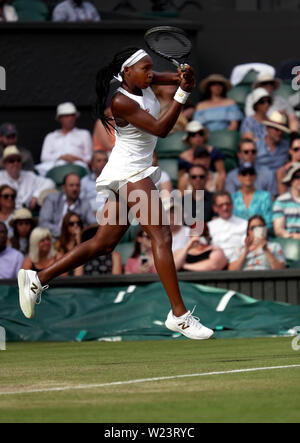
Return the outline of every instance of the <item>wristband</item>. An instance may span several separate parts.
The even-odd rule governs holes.
[[[180,87],[179,87],[174,97],[174,100],[184,105],[187,101],[191,93],[185,91]]]

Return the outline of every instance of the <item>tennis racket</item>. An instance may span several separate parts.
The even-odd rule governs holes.
[[[180,28],[168,26],[161,26],[152,28],[145,33],[144,39],[148,47],[156,54],[172,62],[175,66],[183,71],[185,70],[184,62],[190,54],[192,49],[192,44],[184,31]]]

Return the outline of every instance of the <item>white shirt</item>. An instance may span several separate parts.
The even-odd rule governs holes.
[[[89,131],[82,129],[75,128],[66,134],[63,134],[60,129],[48,134],[45,138],[42,149],[41,158],[41,162],[56,162],[62,155],[70,154],[80,158],[83,162],[87,163],[91,160],[93,148],[93,142]]]
[[[6,170],[2,170],[4,171],[0,171],[0,186],[5,184],[8,185],[17,191],[16,206],[16,210],[24,206],[29,207],[32,198],[38,198],[43,191],[46,190],[55,188],[55,183],[50,179],[41,177],[30,171],[25,171],[21,170],[19,179],[15,180],[8,174]]]
[[[228,260],[229,260],[236,250],[238,248],[243,246],[245,241],[248,222],[245,220],[235,216],[232,216],[230,219],[226,220],[220,217],[209,222],[208,221],[208,226],[213,245],[218,246],[222,249]]]
[[[182,226],[180,230],[180,231],[175,234],[172,234],[172,251],[174,252],[181,249],[185,248],[190,239],[190,227],[184,226]]]
[[[4,18],[2,17],[0,17],[0,22],[4,21],[9,22],[14,22],[18,21],[18,16],[14,7],[10,5],[5,4],[3,7],[3,14]]]

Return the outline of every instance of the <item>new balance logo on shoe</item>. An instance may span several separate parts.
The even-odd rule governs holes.
[[[188,329],[190,326],[185,324],[186,323],[181,323],[177,326],[181,327],[182,330]]]
[[[36,295],[38,288],[38,286],[34,283],[32,283],[31,290],[35,295]]]

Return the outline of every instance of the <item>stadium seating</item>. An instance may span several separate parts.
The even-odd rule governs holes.
[[[227,158],[229,157],[225,158],[225,165],[226,173],[230,172],[232,170],[237,168],[238,166],[238,161],[232,158]]]
[[[167,172],[170,177],[172,184],[174,188],[177,188],[178,184],[178,155],[177,157],[163,158],[159,159],[159,164],[160,168],[166,172]]]
[[[279,237],[275,237],[277,238],[270,238],[269,241],[278,243],[281,245],[282,249],[287,261],[287,266],[290,268],[296,268],[300,267],[300,240],[285,238]]]
[[[239,140],[240,142],[240,133],[237,131],[223,130],[211,132],[208,141],[208,145],[211,145],[220,150],[225,156],[235,160],[237,155]]]
[[[12,3],[18,13],[19,21],[24,22],[38,22],[47,21],[49,17],[49,10],[47,6],[43,1],[37,0],[17,0]]]
[[[60,189],[63,183],[64,177],[70,173],[74,173],[78,175],[82,178],[86,175],[87,175],[87,171],[84,167],[77,165],[73,164],[69,164],[67,165],[59,166],[54,168],[49,171],[48,172],[46,176],[47,178],[51,178],[55,183],[57,188]]]
[[[188,148],[181,139],[185,136],[185,132],[181,131],[177,131],[164,138],[158,138],[156,149],[157,154],[158,158],[171,157],[177,157],[184,151],[188,149]]]
[[[252,86],[253,82],[254,84],[257,78],[258,72],[253,69],[251,69],[245,76],[240,83],[240,85],[247,85]]]
[[[118,246],[114,249],[121,254],[122,260],[122,265],[124,266],[129,258],[130,258],[133,252],[134,248],[134,243],[132,242],[122,242],[118,244]]]
[[[239,84],[231,89],[228,93],[227,96],[236,102],[243,113],[244,111],[245,105],[248,94],[251,93],[251,85],[245,84]]]
[[[288,82],[283,82],[280,87],[280,88],[275,91],[275,95],[279,95],[286,99],[287,99],[296,92],[292,87],[292,82],[290,81],[286,81]]]

